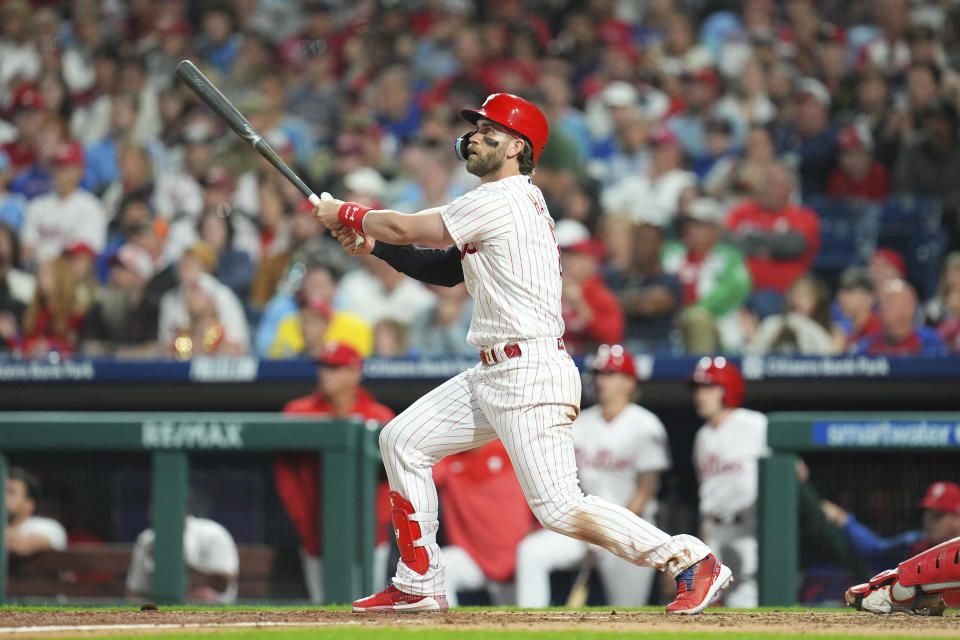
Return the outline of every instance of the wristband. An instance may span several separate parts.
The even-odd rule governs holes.
[[[344,202],[339,209],[338,214],[338,219],[340,223],[353,229],[362,235],[363,231],[362,223],[364,216],[372,209],[356,202]]]

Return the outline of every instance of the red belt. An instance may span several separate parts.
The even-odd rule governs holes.
[[[503,346],[503,357],[498,356],[495,348],[491,348],[479,351],[480,358],[483,364],[488,366],[507,359],[517,358],[522,355],[522,351],[520,345],[516,343],[509,343]],[[557,342],[557,347],[560,351],[565,349],[564,343],[562,339],[558,337]]]

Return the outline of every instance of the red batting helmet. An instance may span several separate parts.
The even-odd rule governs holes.
[[[601,372],[620,373],[636,378],[636,371],[633,356],[619,344],[611,345],[604,344],[600,346],[593,360],[591,368],[595,371]]]
[[[463,109],[460,114],[473,125],[481,118],[485,118],[498,124],[523,137],[531,143],[533,151],[533,161],[538,160],[547,142],[549,134],[548,124],[545,117],[537,107],[528,101],[515,95],[506,93],[496,93],[488,96],[479,109]]]
[[[723,402],[726,407],[738,407],[742,404],[744,396],[744,382],[741,372],[735,364],[724,357],[704,357],[700,359],[690,379],[690,386],[706,385],[719,386],[724,389]]]

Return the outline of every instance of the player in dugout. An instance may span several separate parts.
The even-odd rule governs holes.
[[[353,603],[354,612],[447,610],[445,571],[436,539],[439,503],[430,469],[444,457],[500,439],[508,453],[530,507],[544,527],[600,546],[631,563],[669,572],[677,581],[677,598],[666,607],[670,613],[695,614],[706,608],[731,581],[731,570],[719,562],[705,543],[690,535],[671,536],[620,505],[583,493],[578,484],[571,425],[580,413],[580,375],[562,340],[561,272],[553,222],[540,189],[530,180],[549,135],[547,120],[535,105],[510,93],[491,94],[479,109],[463,109],[461,115],[476,128],[459,139],[454,147],[470,173],[479,177],[481,185],[449,204],[408,215],[323,196],[314,213],[352,253],[373,253],[400,271],[426,282],[450,287],[463,281],[476,304],[466,341],[478,350],[480,362],[417,400],[380,433],[380,446],[390,485],[394,528],[401,556],[393,581],[381,592]],[[353,241],[365,237],[358,248]]]
[[[852,514],[828,500],[821,501],[821,507],[828,519],[842,529],[858,553],[866,559],[892,564],[909,553],[913,555],[910,559],[900,563],[898,569],[883,571],[866,583],[854,586],[846,591],[845,599],[848,604],[858,609],[878,613],[902,612],[941,615],[946,606],[954,608],[960,606],[960,485],[946,481],[938,481],[931,484],[919,504],[923,508],[922,529],[905,532],[891,538],[883,538],[858,521]]]

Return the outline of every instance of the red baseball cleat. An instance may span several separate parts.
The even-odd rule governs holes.
[[[446,611],[449,607],[445,595],[423,596],[404,593],[391,584],[382,591],[371,596],[353,602],[353,612],[389,611],[402,612]]]
[[[676,600],[666,606],[666,612],[677,614],[697,614],[703,610],[718,597],[720,591],[728,587],[733,580],[731,570],[720,562],[714,555],[710,554],[700,561],[681,572],[677,577],[678,592]]]

